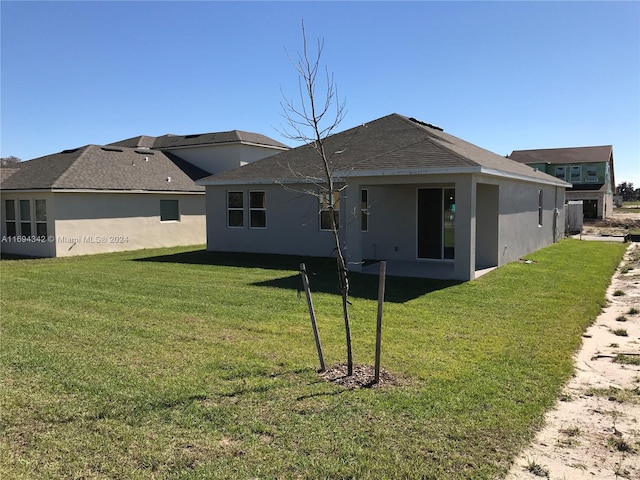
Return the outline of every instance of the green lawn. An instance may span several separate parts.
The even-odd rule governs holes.
[[[530,439],[572,371],[572,353],[579,347],[582,330],[593,321],[605,303],[604,292],[626,248],[623,244],[567,240],[526,257],[535,263],[514,262],[470,283],[388,278],[382,351],[384,368],[402,380],[401,386],[350,390],[321,380],[316,371],[318,363],[304,295],[298,299],[297,258],[208,254],[187,249],[158,250],[62,259],[0,261],[1,339],[0,479],[18,478],[326,479],[480,479],[501,477],[516,454]],[[331,260],[307,262],[327,364],[341,363],[345,360],[343,327]],[[352,323],[355,363],[374,363],[377,278],[353,274]]]
[[[640,201],[624,201],[622,207],[617,207],[616,206],[615,211],[620,212],[627,212],[631,213],[640,211]]]

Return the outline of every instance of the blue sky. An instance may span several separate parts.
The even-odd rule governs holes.
[[[323,62],[334,75],[341,96],[346,100],[347,113],[339,131],[395,112],[439,125],[449,133],[506,156],[511,150],[613,144],[616,182],[630,181],[640,188],[640,2],[124,2],[1,2],[1,156],[15,155],[25,160],[88,144],[103,144],[139,135],[185,134],[235,130],[259,132],[291,145],[278,131],[282,124],[281,91],[294,100],[297,95],[297,77],[287,55],[301,50],[301,22],[304,18],[309,43],[324,38]]]

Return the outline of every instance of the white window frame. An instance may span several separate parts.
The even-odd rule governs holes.
[[[538,189],[538,226],[541,227],[543,226],[543,204],[544,194],[542,189]]]
[[[180,222],[181,220],[180,208],[180,204],[178,199],[160,199],[160,220],[162,223],[175,222]],[[163,204],[167,206],[167,202],[171,202],[171,203],[176,205],[176,211],[177,215],[175,217],[167,218],[163,218]],[[165,217],[167,216],[165,211]],[[172,210],[173,213],[173,207]]]
[[[35,234],[39,237],[47,237],[48,233],[47,222],[47,212],[46,199],[36,198],[34,201],[34,212]],[[43,201],[44,205],[44,214],[43,218],[39,218],[38,211],[38,203]],[[43,232],[39,232],[39,227],[43,226],[44,230]]]
[[[5,231],[8,236],[15,236],[19,235],[18,218],[16,211],[16,206],[17,204],[16,199],[5,199],[3,205],[5,212]],[[10,210],[7,203],[12,201],[12,207]],[[13,227],[12,229],[8,228],[11,223]],[[11,212],[11,215],[8,213]]]
[[[15,198],[11,199],[6,199],[3,203],[5,223],[5,231],[8,236],[33,237],[46,238],[48,234],[47,209],[46,199],[38,198]],[[40,216],[37,208],[38,202],[44,202],[44,215]],[[8,202],[13,202],[13,209],[8,208]],[[13,232],[10,232],[10,223],[13,227]],[[21,205],[27,205],[26,209]]]
[[[25,237],[29,237],[34,235],[33,228],[33,219],[32,204],[31,199],[22,198],[18,200],[18,209],[19,235]],[[28,214],[28,218],[24,218],[23,215],[25,212],[23,209],[23,202],[26,202],[27,206],[26,213]],[[29,232],[25,232],[24,225],[28,225]]]
[[[227,213],[226,220],[227,228],[231,228],[236,229],[244,228],[244,203],[245,205],[244,196],[244,192],[236,190],[230,190],[226,192]],[[241,207],[234,207],[230,206],[230,194],[239,194],[241,199]],[[231,212],[241,212],[240,221],[240,225],[231,225]]]
[[[253,229],[267,229],[267,206],[266,191],[262,190],[249,190],[249,227]],[[254,207],[252,204],[252,194],[262,194],[263,202],[263,207]],[[254,219],[253,212],[263,212],[264,218],[264,225],[254,225]]]
[[[329,192],[323,191],[319,193],[319,201],[320,205],[319,214],[319,229],[322,231],[332,231],[331,225],[327,228],[323,228],[323,218],[327,216],[322,214],[330,213],[330,199],[333,198],[333,214],[335,219],[336,227],[339,231],[340,225],[340,192],[333,191],[331,198]],[[328,217],[330,224],[330,217]]]
[[[361,189],[360,200],[361,206],[360,204],[361,220],[361,232],[368,232],[369,212],[369,190],[365,188]]]

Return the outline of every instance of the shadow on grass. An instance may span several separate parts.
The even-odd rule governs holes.
[[[305,263],[312,293],[340,294],[336,266],[334,258],[244,253],[212,252],[204,250],[197,250],[188,252],[135,259],[135,261],[225,266],[241,268],[254,268],[286,271],[290,271],[292,275],[252,284],[257,286],[302,291],[302,286],[299,273],[300,264]],[[462,283],[459,281],[387,276],[384,301],[395,303],[403,303],[434,291],[443,289]],[[377,301],[378,291],[378,276],[351,272],[350,277],[350,297]]]
[[[461,282],[446,280],[439,280],[390,276],[386,278],[385,293],[385,301],[393,303],[404,303],[429,293],[456,285]],[[378,300],[378,276],[355,273],[350,273],[350,297],[371,300]],[[340,294],[337,273],[333,271],[327,272],[320,272],[312,270],[307,264],[307,270],[310,275],[309,282],[312,294],[319,293]],[[290,276],[257,283],[253,285],[301,291],[304,295],[299,273]]]

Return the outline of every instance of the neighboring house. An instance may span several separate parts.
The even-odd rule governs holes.
[[[90,145],[20,163],[9,168],[0,168],[2,252],[37,257],[54,257],[205,243],[206,238],[204,188],[195,184],[195,180],[229,168],[234,168],[288,149],[285,145],[262,135],[244,132],[227,132],[185,136],[169,135],[157,137],[141,136],[104,146]]]
[[[505,264],[556,241],[564,236],[564,209],[566,182],[447,134],[436,127],[396,113],[328,137],[325,144],[336,179],[342,187],[339,197],[339,219],[340,235],[351,270],[361,271],[367,260],[387,260],[387,273],[468,280],[475,278],[478,270]],[[317,196],[323,175],[317,154],[308,144],[238,168],[201,179],[196,183],[206,187],[207,249],[211,251],[268,253],[327,257],[334,253],[325,202]]]
[[[567,201],[582,201],[584,218],[593,219],[605,219],[611,216],[613,209],[613,197],[616,191],[614,175],[613,150],[611,145],[599,146],[526,150],[516,150],[512,152],[509,158],[571,183],[572,187],[566,191]]]

